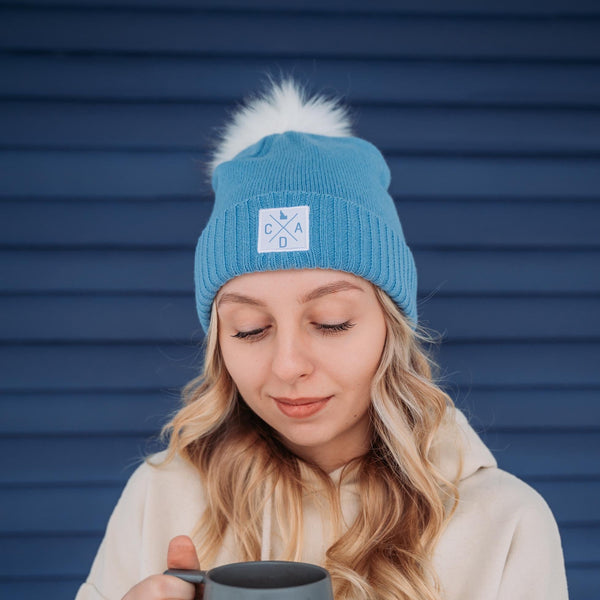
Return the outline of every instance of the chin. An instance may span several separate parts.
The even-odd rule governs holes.
[[[324,449],[333,442],[332,437],[320,435],[308,435],[296,432],[290,432],[280,431],[279,433],[282,443],[295,453],[302,457],[304,451],[309,452],[312,454],[319,451],[319,449]]]

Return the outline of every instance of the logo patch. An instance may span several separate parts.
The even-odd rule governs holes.
[[[258,253],[273,252],[282,252],[301,251],[309,249],[309,206],[294,206],[259,210],[258,249]]]

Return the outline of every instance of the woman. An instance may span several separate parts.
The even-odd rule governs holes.
[[[433,381],[434,363],[424,350],[427,334],[418,324],[416,268],[388,189],[391,174],[380,152],[372,144],[351,135],[347,109],[320,96],[307,100],[298,84],[288,79],[236,112],[209,164],[216,204],[196,248],[195,279],[197,310],[207,336],[204,372],[183,389],[184,405],[168,425],[169,447],[138,468],[128,483],[111,518],[87,582],[80,589],[77,600],[194,598],[193,585],[161,573],[168,568],[195,568],[248,560],[298,560],[325,565],[332,575],[336,599],[564,600],[567,589],[561,543],[554,516],[541,496],[524,482],[497,468],[496,461],[452,401]]]

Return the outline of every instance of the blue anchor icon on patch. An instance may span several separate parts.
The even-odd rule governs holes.
[[[293,207],[282,207],[259,210],[258,247],[258,253],[271,252],[280,252],[301,251],[309,249],[309,206],[297,206]]]

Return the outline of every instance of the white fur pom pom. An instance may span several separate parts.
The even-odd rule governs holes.
[[[263,95],[252,99],[234,113],[231,120],[224,128],[208,166],[210,177],[218,165],[235,157],[238,153],[257,142],[265,136],[292,130],[307,133],[338,137],[353,136],[348,108],[334,99],[329,99],[323,96],[314,96],[307,99],[300,84],[288,77],[279,84],[272,82],[272,88]]]

